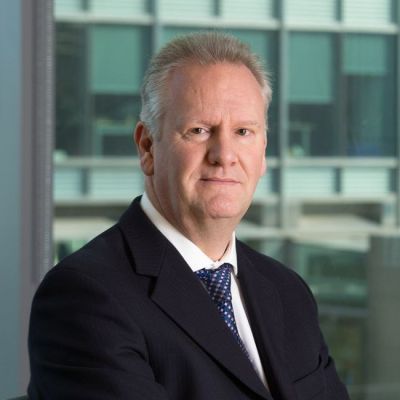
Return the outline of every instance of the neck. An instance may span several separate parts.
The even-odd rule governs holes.
[[[182,230],[178,228],[181,232],[197,246],[210,258],[215,261],[216,261],[222,258],[226,251],[232,238],[232,234],[234,230],[230,223],[228,224],[218,221],[217,223],[209,224],[195,225],[191,224],[189,225],[191,229],[187,229],[183,228]]]

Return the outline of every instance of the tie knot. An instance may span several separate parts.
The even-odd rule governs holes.
[[[196,274],[205,285],[208,291],[213,290],[212,288],[218,288],[224,290],[230,289],[230,274],[233,268],[231,264],[225,263],[214,269],[206,269],[204,268],[195,272]]]

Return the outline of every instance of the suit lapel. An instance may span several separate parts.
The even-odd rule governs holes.
[[[190,336],[213,358],[222,365],[246,385],[265,399],[269,398],[267,391],[256,374],[250,362],[240,349],[233,336],[220,316],[214,304],[200,282],[183,260],[179,260],[171,254],[167,254],[152,296],[153,300]]]
[[[137,273],[156,277],[156,282],[150,298],[205,351],[239,380],[264,399],[272,400],[268,392],[255,372],[250,362],[240,349],[233,336],[219,314],[208,294],[190,268],[176,250],[153,225],[142,212],[137,199],[119,222],[133,256]]]
[[[238,263],[239,267],[238,278],[242,293],[246,306],[249,320],[264,369],[266,374],[268,383],[275,400],[296,398],[292,383],[288,373],[288,368],[285,351],[285,334],[283,322],[283,311],[279,296],[272,282],[268,280],[264,274],[248,259],[239,243],[237,247],[238,257]],[[268,268],[268,264],[266,263],[261,268]]]

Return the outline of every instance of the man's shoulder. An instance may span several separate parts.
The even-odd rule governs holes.
[[[291,297],[294,295],[307,298],[315,305],[315,300],[309,287],[302,277],[293,269],[274,258],[255,250],[241,241],[238,241],[238,255],[240,258],[240,252],[248,259],[252,266],[272,284],[281,298],[287,297]]]
[[[67,256],[61,260],[50,270],[50,274],[55,274],[61,271],[73,271],[90,276],[98,276],[110,274],[114,275],[120,271],[132,271],[133,256],[131,253],[132,248],[128,245],[132,236],[140,237],[148,228],[149,223],[146,219],[141,211],[139,203],[140,198],[136,198],[132,203],[125,211],[117,222],[109,228],[96,236],[78,250]]]
[[[132,271],[132,265],[128,262],[129,256],[124,241],[123,235],[117,223],[105,231],[101,233],[78,250],[67,256],[58,262],[54,267],[50,269],[43,281],[53,281],[59,279],[65,279],[66,276],[79,276],[83,278],[98,282],[100,284],[112,285],[114,281],[118,281],[123,280],[129,270]]]
[[[76,268],[74,267],[84,268],[84,265],[91,266],[100,265],[106,263],[111,259],[115,260],[115,256],[121,253],[123,239],[117,224],[115,224],[89,241],[79,249],[61,259],[53,269],[54,270],[62,268]]]

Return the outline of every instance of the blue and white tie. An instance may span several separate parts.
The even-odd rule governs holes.
[[[217,307],[218,310],[223,319],[234,336],[240,347],[247,357],[251,360],[246,348],[241,339],[237,328],[232,303],[232,296],[230,288],[231,284],[231,277],[232,265],[228,263],[224,263],[219,267],[215,269],[202,269],[195,272],[202,282],[209,293],[210,297]]]

